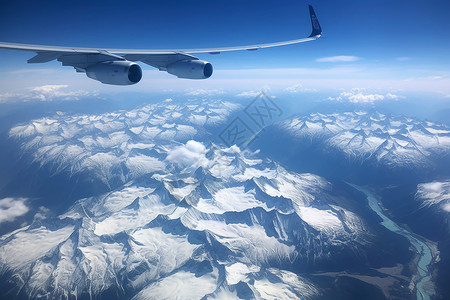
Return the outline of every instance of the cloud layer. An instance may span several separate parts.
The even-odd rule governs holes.
[[[0,94],[0,103],[23,101],[27,102],[30,101],[36,101],[71,100],[78,100],[83,97],[92,96],[97,96],[97,93],[92,93],[82,90],[70,90],[68,85],[44,85],[31,88],[25,89],[25,91],[18,93],[8,93]]]
[[[169,161],[183,167],[193,167],[195,168],[199,166],[206,166],[208,162],[207,158],[205,157],[206,151],[206,147],[201,143],[193,140],[189,140],[185,145],[178,146],[168,152],[167,159]]]
[[[422,207],[429,207],[437,205],[441,207],[445,212],[450,212],[450,180],[445,181],[438,181],[420,184],[417,186],[416,199],[422,202]]]
[[[382,94],[376,93],[370,93],[365,90],[367,89],[358,88],[354,88],[347,92],[341,92],[339,96],[335,97],[329,97],[328,100],[337,101],[347,101],[353,103],[371,104],[378,101],[387,100],[398,100],[404,97],[402,96],[391,93]]]
[[[0,199],[0,224],[4,222],[9,222],[13,221],[17,218],[26,214],[29,210],[28,206],[26,204],[27,199],[25,198],[11,198],[10,197],[6,198]]]
[[[316,59],[317,62],[352,62],[360,60],[362,58],[355,56],[348,56],[340,55],[342,56],[338,56],[324,57]]]

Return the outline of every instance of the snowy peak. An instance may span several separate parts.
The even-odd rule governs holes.
[[[434,207],[444,212],[450,213],[450,179],[445,181],[437,181],[419,184],[417,187],[417,191],[415,197],[417,201],[420,201],[422,207]]]
[[[108,186],[113,182],[125,182],[156,171],[164,170],[165,166],[164,159],[167,151],[165,147],[158,145],[169,145],[178,142],[186,142],[194,137],[198,138],[209,134],[205,128],[225,121],[230,114],[240,106],[224,101],[197,101],[183,105],[175,104],[169,99],[164,102],[156,104],[151,104],[129,111],[120,111],[95,115],[81,115],[69,116],[63,113],[50,117],[34,120],[26,124],[16,126],[10,130],[9,135],[19,141],[22,151],[26,153],[31,153],[33,160],[42,166],[49,166],[56,174],[65,171],[72,175],[86,172],[102,181]]]
[[[300,139],[312,139],[323,144],[327,147],[338,150],[351,159],[373,160],[378,163],[388,166],[397,167],[421,167],[428,166],[436,156],[445,155],[450,148],[450,131],[448,127],[430,122],[417,120],[400,116],[390,116],[375,112],[371,113],[365,112],[346,112],[342,113],[326,114],[314,113],[306,116],[296,117],[278,124],[281,129]]]
[[[329,193],[333,186],[317,175],[292,173],[268,159],[260,158],[257,153],[242,151],[238,147],[223,148],[213,145],[207,147],[198,142],[191,141],[165,150],[171,159],[164,169],[154,171],[143,180],[129,181],[121,187],[105,194],[79,200],[65,213],[55,218],[48,218],[0,238],[0,270],[11,272],[21,283],[26,294],[33,298],[44,297],[56,298],[89,296],[93,297],[112,290],[119,298],[124,295],[135,295],[133,299],[154,299],[180,292],[180,287],[186,287],[193,298],[212,297],[263,298],[277,290],[277,295],[296,298],[308,298],[317,294],[318,290],[312,283],[298,275],[283,269],[283,265],[298,264],[302,261],[319,261],[342,252],[344,246],[350,253],[356,244],[365,242],[365,225],[358,216],[335,201]],[[187,163],[182,156],[195,149],[198,161]]]

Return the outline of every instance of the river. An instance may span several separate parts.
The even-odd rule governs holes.
[[[424,287],[427,282],[431,280],[431,276],[428,267],[432,261],[432,252],[428,245],[415,234],[399,226],[385,215],[379,203],[376,198],[368,189],[353,184],[347,183],[352,187],[362,192],[366,195],[370,207],[382,220],[381,225],[393,232],[401,235],[407,238],[416,251],[420,256],[417,265],[417,274],[418,278],[416,282],[417,300],[429,300],[430,296]]]

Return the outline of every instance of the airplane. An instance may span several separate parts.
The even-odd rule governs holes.
[[[210,77],[214,71],[211,63],[199,59],[191,54],[203,53],[216,54],[229,51],[247,50],[251,51],[260,49],[300,43],[316,40],[322,36],[322,30],[313,7],[309,4],[309,10],[312,27],[312,32],[308,37],[304,38],[280,42],[262,44],[246,46],[216,48],[167,50],[112,49],[47,46],[41,45],[20,44],[0,42],[0,49],[4,49],[34,52],[37,54],[26,62],[31,63],[43,63],[55,60],[61,62],[63,66],[73,66],[77,72],[85,73],[90,78],[99,81],[104,84],[119,85],[130,85],[138,83],[142,77],[142,68],[135,62],[139,61],[180,78],[193,79],[205,79]]]

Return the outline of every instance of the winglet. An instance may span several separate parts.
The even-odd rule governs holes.
[[[313,8],[310,4],[309,6],[309,9],[312,27],[312,32],[310,36],[308,37],[320,37],[322,33],[322,30],[317,17]]]

